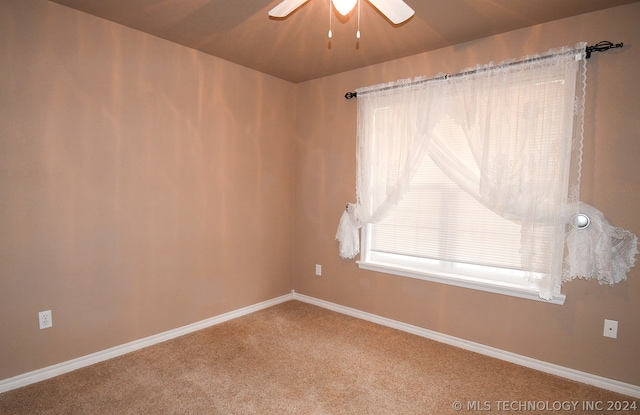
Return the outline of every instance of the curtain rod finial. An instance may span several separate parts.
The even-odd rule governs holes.
[[[591,57],[591,52],[603,52],[610,49],[617,48],[622,48],[623,44],[622,42],[615,44],[609,41],[601,41],[594,45],[586,47],[586,53],[585,58],[588,59]]]

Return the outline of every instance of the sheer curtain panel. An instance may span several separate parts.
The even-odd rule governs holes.
[[[517,228],[515,262],[512,243],[505,243],[504,252],[495,249],[496,266],[518,270],[542,299],[550,299],[559,292],[562,282],[577,278],[596,278],[602,283],[613,283],[625,278],[635,259],[638,238],[630,232],[610,226],[600,211],[579,201],[586,72],[585,43],[572,48],[566,47],[517,61],[474,67],[453,76],[408,80],[358,89],[358,114],[356,203],[348,205],[341,219],[336,237],[340,242],[340,256],[353,259],[359,252],[359,228],[372,223],[373,235],[394,234],[412,228],[414,233],[429,234],[431,228],[456,232],[456,238],[437,237],[438,244],[454,243],[462,247],[479,246],[470,254],[455,248],[436,251],[455,252],[448,261],[487,265],[481,248],[487,243],[456,225],[454,215],[431,214],[427,205],[438,198],[448,210],[465,212],[488,211],[485,215],[496,215],[507,233]],[[579,212],[588,214],[592,222],[582,230],[571,225],[572,218]],[[429,249],[416,248],[410,255],[440,260]],[[416,204],[415,212],[397,218],[411,203]],[[395,250],[382,243],[383,251]],[[454,196],[460,191],[468,196]],[[468,259],[474,254],[480,259]]]

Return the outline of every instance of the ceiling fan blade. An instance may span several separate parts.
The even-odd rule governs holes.
[[[283,18],[287,16],[299,7],[309,0],[284,0],[268,12],[269,16],[277,18]]]
[[[413,9],[406,4],[403,0],[367,0],[394,24],[399,24],[409,19],[415,13]]]

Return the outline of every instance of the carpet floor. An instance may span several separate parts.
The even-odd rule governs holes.
[[[631,406],[606,412],[608,402],[634,402],[633,398],[530,369],[334,312],[298,301],[289,301],[270,308],[38,383],[0,394],[0,414],[301,414],[394,414],[519,413],[573,414],[588,413],[627,414],[640,412]]]

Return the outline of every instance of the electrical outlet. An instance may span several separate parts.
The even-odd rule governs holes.
[[[48,328],[52,327],[52,315],[51,310],[46,310],[48,311],[43,311],[38,313],[39,317],[39,328],[42,329]]]
[[[322,269],[321,265],[317,264],[315,266],[315,273],[317,276],[321,276],[322,274]]]
[[[603,336],[613,338],[617,338],[618,322],[618,321],[609,320],[605,319],[604,322],[604,329]]]

